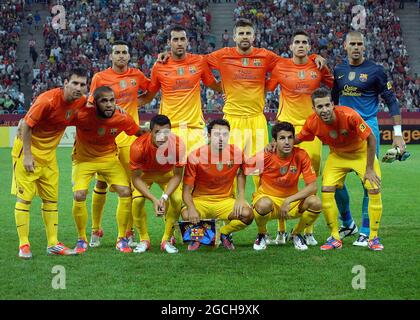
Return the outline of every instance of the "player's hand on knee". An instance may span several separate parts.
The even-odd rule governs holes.
[[[370,183],[373,188],[377,188],[379,189],[381,184],[381,180],[380,178],[373,169],[366,169],[366,171],[363,181],[364,185],[366,181],[369,181]]]
[[[240,219],[240,218],[242,215],[243,209],[246,204],[246,201],[243,199],[237,199],[235,202],[233,212],[233,217],[236,219]]]
[[[288,218],[288,214],[290,210],[290,203],[286,198],[280,208],[280,217],[286,219]]]
[[[34,172],[35,168],[35,164],[34,159],[32,154],[24,154],[23,160],[23,164],[26,171],[29,172]]]

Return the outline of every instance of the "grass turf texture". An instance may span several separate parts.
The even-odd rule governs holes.
[[[384,252],[372,252],[366,248],[351,246],[356,237],[345,238],[342,251],[322,252],[317,245],[304,252],[297,252],[291,242],[284,246],[270,246],[264,252],[257,252],[252,249],[256,234],[256,223],[233,236],[237,251],[228,252],[223,248],[214,249],[202,248],[197,252],[188,252],[185,245],[178,244],[180,254],[172,255],[161,253],[159,246],[163,230],[163,220],[154,217],[151,205],[147,202],[148,222],[152,245],[151,251],[144,254],[122,254],[115,250],[116,227],[115,214],[117,200],[115,194],[108,195],[103,221],[104,235],[102,247],[88,250],[84,255],[68,257],[47,256],[45,232],[40,211],[40,200],[36,197],[31,208],[30,240],[34,258],[28,262],[17,258],[18,242],[14,218],[15,198],[9,194],[11,175],[10,148],[0,149],[0,170],[2,177],[0,201],[2,205],[0,243],[0,299],[262,299],[269,300],[298,299],[420,299],[420,289],[418,285],[420,278],[419,258],[420,224],[418,217],[418,175],[420,164],[420,146],[412,145],[409,149],[413,155],[408,161],[382,165],[383,199],[384,211],[379,233],[385,247]],[[59,226],[59,240],[71,247],[75,246],[77,235],[71,212],[72,204],[70,147],[57,150],[60,169]],[[356,174],[350,174],[347,179],[353,214],[360,225],[362,188]],[[52,268],[57,265],[64,265],[66,273],[66,290],[56,290],[52,288],[53,275]],[[351,271],[357,264],[366,268],[366,290],[356,290],[352,288],[352,279],[357,275]],[[315,234],[320,246],[329,235],[322,215],[316,223]],[[246,198],[250,201],[253,188],[252,179],[248,179]],[[269,221],[269,232],[274,235],[276,228],[276,221]],[[289,220],[287,231],[296,223]],[[389,146],[382,146],[381,151],[382,156]],[[87,202],[90,210],[91,190]],[[152,188],[155,193],[161,192],[156,188]],[[88,232],[92,223],[89,219]]]

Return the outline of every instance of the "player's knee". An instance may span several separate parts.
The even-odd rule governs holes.
[[[97,180],[96,185],[95,187],[99,189],[106,189],[107,187],[108,186],[106,182]]]
[[[74,192],[74,200],[79,202],[87,200],[86,199],[87,195],[87,191],[85,190],[79,190]]]
[[[258,214],[263,216],[266,215],[272,211],[273,202],[267,197],[264,197],[260,199],[255,203],[254,207]]]
[[[380,194],[381,192],[380,188],[376,188],[378,189],[368,189],[368,194],[374,195],[375,194]]]
[[[121,186],[116,189],[116,190],[118,194],[119,197],[131,197],[131,189],[128,187],[123,187]]]
[[[312,211],[317,211],[315,212],[321,211],[322,207],[322,203],[318,196],[312,195],[307,199],[308,203],[308,209],[310,209]]]
[[[336,187],[334,186],[322,186],[322,192],[325,192],[332,193],[336,191]]]
[[[249,225],[252,223],[254,217],[252,209],[249,207],[245,207],[242,212],[241,215],[241,221],[246,224]]]
[[[20,198],[16,198],[18,199],[16,201],[20,203],[22,203],[26,205],[30,205],[31,203],[31,201],[27,201]]]

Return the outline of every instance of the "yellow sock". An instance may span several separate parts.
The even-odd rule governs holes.
[[[314,224],[312,224],[308,226],[304,229],[304,233],[307,234],[313,234],[314,232]]]
[[[231,220],[228,224],[224,225],[220,230],[221,233],[227,235],[232,233],[233,232],[239,231],[243,229],[248,226],[248,225],[244,223],[240,220]]]
[[[165,216],[165,227],[164,234],[163,234],[161,242],[169,240],[172,235],[173,235],[174,229],[174,224],[178,221],[180,213],[180,209],[176,208],[175,208],[171,205],[169,205],[167,212]]]
[[[338,223],[338,209],[335,200],[335,196],[334,192],[322,192],[322,210],[324,213],[325,218],[327,223],[327,225],[331,231],[331,235],[334,239],[339,240],[340,240]]]
[[[321,211],[317,212],[306,210],[302,215],[297,224],[294,228],[293,230],[293,234],[301,234],[304,229],[307,230],[310,226],[314,225],[313,224],[319,216],[320,212]]]
[[[86,232],[87,223],[88,219],[88,214],[86,204],[86,200],[84,201],[79,201],[73,200],[73,215],[78,233],[78,238],[87,241]]]
[[[287,231],[286,230],[286,220],[281,218],[279,218],[278,221],[278,231],[283,232]]]
[[[92,213],[92,231],[97,231],[102,228],[101,227],[101,223],[105,204],[106,200],[107,191],[106,187],[105,189],[99,188],[95,186],[92,196],[92,205],[91,209]]]
[[[134,219],[131,211],[129,215],[128,216],[127,225],[126,229],[127,228],[126,230],[127,232],[132,230],[133,228],[134,221],[133,221]]]
[[[381,195],[380,193],[378,194],[368,194],[369,199],[368,210],[369,217],[370,223],[370,233],[369,240],[371,240],[376,237],[378,236],[378,231],[381,218],[382,214],[382,204]]]
[[[270,213],[272,212],[265,214],[267,215],[262,215],[257,212],[255,208],[253,210],[255,222],[256,222],[258,231],[259,234],[263,234],[267,233],[267,229],[266,227],[268,222],[270,218]]]
[[[258,190],[258,189],[260,185],[260,176],[258,175],[253,175],[252,177],[254,184],[255,191]]]
[[[29,244],[29,225],[30,219],[29,214],[30,208],[30,204],[25,204],[20,202],[16,202],[15,209],[15,218],[18,236],[19,238],[19,246],[26,245],[24,244]]]
[[[48,245],[49,246],[55,246],[58,242],[57,235],[58,237],[58,207],[57,203],[53,203],[49,202],[47,203],[42,203],[41,210],[42,208],[42,215],[45,227]]]
[[[150,238],[148,233],[147,222],[147,215],[144,207],[145,203],[145,198],[142,196],[138,196],[132,199],[132,210],[133,222],[138,231],[140,235],[140,239],[141,241],[145,240],[149,240],[150,242]]]
[[[124,238],[126,233],[127,228],[127,224],[128,218],[131,213],[131,209],[132,201],[131,196],[129,197],[119,197],[118,200],[118,204],[117,208],[116,215],[118,230],[118,236],[117,240],[120,238]]]

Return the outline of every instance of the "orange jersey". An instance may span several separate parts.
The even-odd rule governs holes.
[[[170,57],[167,64],[157,63],[153,66],[151,74],[151,82],[149,86],[149,92],[156,93],[161,87],[162,91],[162,96],[159,113],[167,116],[171,121],[172,127],[177,127],[183,123],[191,128],[203,128],[205,124],[204,118],[202,112],[202,108],[200,92],[200,79],[207,86],[217,82],[208,66],[204,56],[196,55],[187,53],[185,59],[179,61],[175,61]]]
[[[342,106],[336,106],[333,112],[335,113],[336,119],[333,124],[327,124],[320,119],[315,113],[308,118],[297,137],[301,141],[312,141],[316,135],[323,143],[328,145],[332,151],[341,152],[354,152],[361,151],[366,145],[366,139],[371,133],[371,129],[356,111],[348,107]]]
[[[175,167],[183,167],[185,164],[185,147],[181,139],[177,136],[173,134],[170,135],[166,144],[158,148],[153,143],[151,134],[147,133],[137,138],[130,147],[130,162],[131,170],[140,170],[144,172],[154,172],[163,174],[170,171]]]
[[[281,121],[287,121],[295,125],[303,126],[307,118],[313,113],[311,96],[314,91],[319,88],[322,82],[332,89],[334,79],[329,69],[325,67],[319,70],[314,62],[309,58],[307,63],[300,65],[294,63],[292,59],[286,59],[277,63],[272,72],[270,80],[267,81],[266,86],[267,90],[272,91],[276,88],[278,84],[281,86],[277,119]]]
[[[90,86],[90,91],[89,102],[93,104],[93,93],[95,89],[101,86],[108,86],[112,88],[114,92],[116,100],[116,104],[124,109],[134,120],[139,125],[138,106],[138,93],[139,89],[147,92],[150,80],[139,70],[135,68],[129,68],[125,73],[116,73],[111,67],[103,71],[96,73],[93,77]],[[130,146],[134,139],[134,137],[130,137],[123,133],[116,138],[117,145],[121,147],[126,146]]]
[[[75,118],[76,132],[76,138],[73,150],[73,159],[85,162],[93,162],[112,161],[117,159],[118,153],[116,142],[116,137],[123,131],[128,135],[135,135],[139,130],[139,126],[129,114],[123,114],[117,109],[111,118],[101,118],[97,116],[96,108],[93,107],[80,109]]]
[[[189,185],[194,187],[193,193],[193,197],[204,196],[208,196],[220,198],[232,197],[234,192],[233,188],[234,180],[238,172],[238,168],[244,169],[244,156],[242,150],[232,144],[228,144],[221,155],[211,152],[210,145],[206,145],[199,148],[189,154],[184,176],[184,184]]]
[[[250,116],[260,114],[264,112],[265,96],[265,84],[267,72],[271,72],[278,60],[284,60],[273,52],[262,48],[253,48],[251,53],[247,55],[240,54],[235,47],[225,47],[207,55],[207,62],[211,68],[219,70],[222,81],[223,89],[227,99],[223,109],[224,114],[232,116]]]
[[[56,156],[55,150],[61,139],[67,126],[73,125],[74,115],[77,110],[86,105],[87,100],[84,96],[71,103],[64,101],[64,92],[62,88],[54,88],[39,95],[28,111],[24,118],[28,126],[32,128],[32,139],[31,150],[37,164],[47,164],[54,160]]]
[[[269,195],[284,198],[288,197],[297,193],[298,189],[299,177],[302,174],[304,180],[307,185],[317,180],[316,174],[313,168],[309,157],[305,150],[295,147],[294,148],[289,158],[282,158],[276,153],[266,152],[257,154],[256,157],[260,156],[264,156],[264,167],[260,175],[260,185],[258,189],[258,192]],[[250,163],[252,167],[252,161]]]

